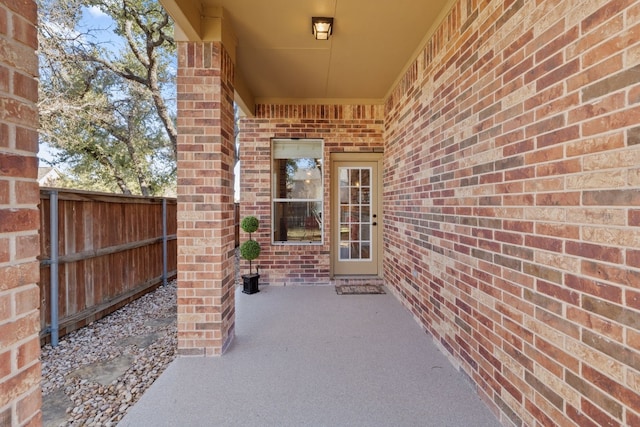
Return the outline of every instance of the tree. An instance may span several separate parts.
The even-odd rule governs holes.
[[[41,0],[39,33],[41,62],[40,106],[42,140],[58,150],[54,163],[70,165],[75,182],[87,188],[103,190],[118,190],[125,194],[157,195],[175,184],[177,137],[175,118],[175,47],[172,21],[158,2],[146,0]],[[83,28],[82,16],[90,7],[112,17],[112,28]]]

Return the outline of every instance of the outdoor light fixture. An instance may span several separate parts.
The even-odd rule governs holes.
[[[333,18],[325,17],[312,17],[312,32],[317,40],[328,40],[332,32],[333,22]]]

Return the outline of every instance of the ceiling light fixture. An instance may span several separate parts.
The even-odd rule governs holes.
[[[333,18],[327,17],[312,17],[312,33],[317,40],[328,40],[332,33],[333,27]]]

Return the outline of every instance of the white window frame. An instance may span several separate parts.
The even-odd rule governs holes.
[[[272,189],[271,194],[271,243],[274,245],[304,245],[319,246],[324,245],[325,236],[324,223],[325,225],[324,214],[324,176],[326,167],[324,159],[324,141],[321,139],[272,139],[270,164],[272,176],[271,185]],[[319,144],[320,148],[320,162],[322,166],[320,181],[321,190],[319,199],[283,198],[275,197],[276,193],[277,173],[274,169],[276,157],[277,146],[283,144],[299,145],[304,143],[313,144]],[[320,241],[314,241],[294,240],[296,241],[276,240],[276,230],[279,230],[276,226],[276,203],[294,203],[296,202],[301,203],[320,203]],[[308,158],[310,157],[277,157],[280,158]]]

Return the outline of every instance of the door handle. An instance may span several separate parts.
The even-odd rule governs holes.
[[[373,226],[377,226],[377,222],[373,222],[372,224]]]

